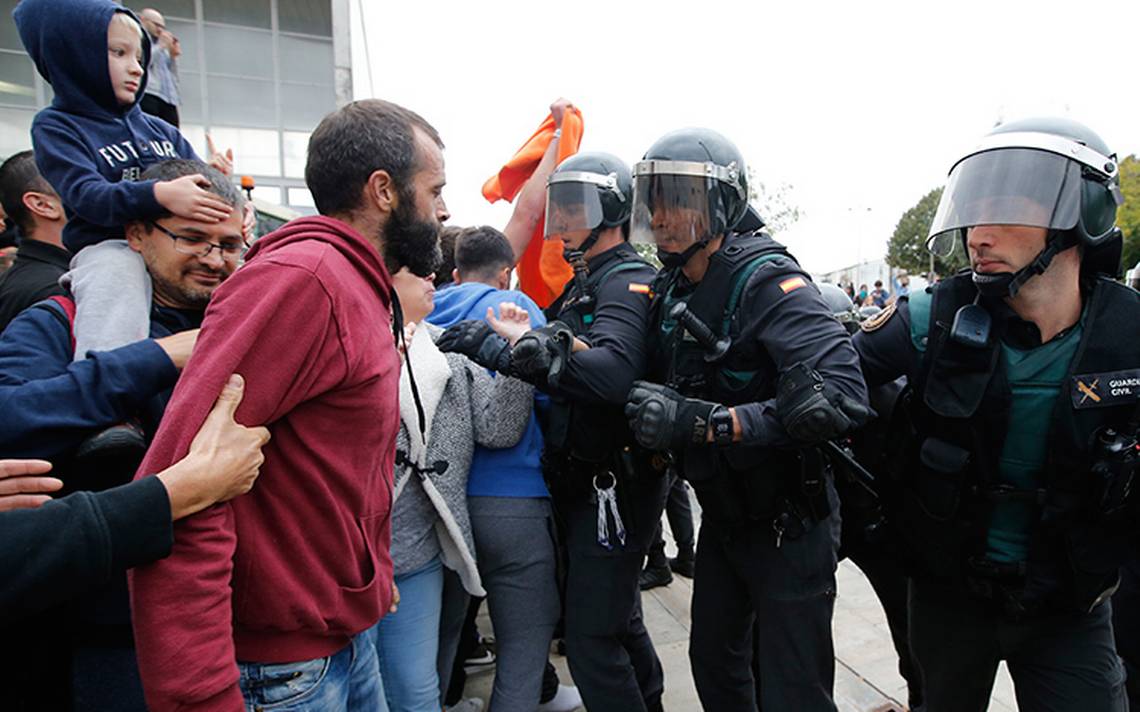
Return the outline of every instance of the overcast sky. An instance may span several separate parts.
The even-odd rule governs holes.
[[[1119,154],[1140,153],[1140,92],[1135,55],[1140,29],[1140,2],[1027,2],[1006,0],[902,3],[723,2],[521,1],[399,3],[353,0],[354,94],[390,99],[419,112],[438,128],[446,144],[448,185],[444,192],[455,224],[505,225],[512,206],[488,204],[480,194],[481,183],[504,163],[540,123],[553,99],[565,95],[583,110],[585,128],[582,150],[606,150],[634,163],[659,136],[678,127],[703,126],[720,131],[736,143],[761,182],[792,185],[789,198],[804,217],[780,236],[810,271],[823,272],[881,256],[900,214],[942,181],[955,158],[998,121],[1044,114],[1065,115],[1090,125]]]

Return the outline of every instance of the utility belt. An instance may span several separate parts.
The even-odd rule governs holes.
[[[716,476],[704,482],[694,483],[704,509],[703,515],[723,522],[729,531],[758,528],[771,529],[777,548],[783,541],[800,538],[830,516],[833,507],[828,492],[828,480],[831,475],[830,465],[818,447],[776,452],[763,466],[740,471],[721,463]]]
[[[616,481],[636,482],[661,478],[668,470],[671,461],[655,453],[651,453],[635,446],[626,446],[614,449],[599,461],[586,460],[567,451],[548,447],[542,454],[542,467],[545,480],[551,489],[570,494],[581,494],[593,491],[594,481],[599,478],[612,478]]]
[[[647,545],[646,534],[655,528],[661,509],[655,509],[652,522],[641,521],[645,516],[645,502],[639,500],[653,491],[653,483],[659,484],[666,470],[664,461],[641,449],[628,446],[616,450],[602,462],[591,462],[560,451],[548,449],[543,456],[544,475],[557,507],[580,508],[584,503],[596,510],[597,544],[604,549],[627,548],[627,525],[632,528],[632,546],[643,547]]]

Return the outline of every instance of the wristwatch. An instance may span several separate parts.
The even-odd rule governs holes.
[[[713,441],[716,446],[727,446],[733,444],[734,440],[734,423],[732,414],[729,408],[722,406],[718,406],[710,413],[710,426],[712,430]]]

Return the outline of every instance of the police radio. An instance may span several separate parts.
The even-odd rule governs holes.
[[[1114,518],[1126,515],[1133,502],[1133,491],[1140,458],[1140,442],[1137,437],[1140,432],[1140,405],[1123,431],[1108,426],[1099,430],[1093,435],[1092,451],[1094,462],[1092,470],[1096,495],[1093,503],[1096,511],[1106,518]]]

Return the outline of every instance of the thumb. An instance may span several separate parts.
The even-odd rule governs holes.
[[[226,159],[232,162],[233,158],[233,151],[232,147],[228,148],[226,152]]]
[[[242,401],[244,393],[244,380],[241,375],[236,373],[230,376],[217,400],[212,412],[221,416],[225,416],[232,420],[237,409]]]
[[[212,138],[211,134],[207,132],[205,136],[207,142],[208,152],[210,155],[217,153],[216,147],[213,139]]]

